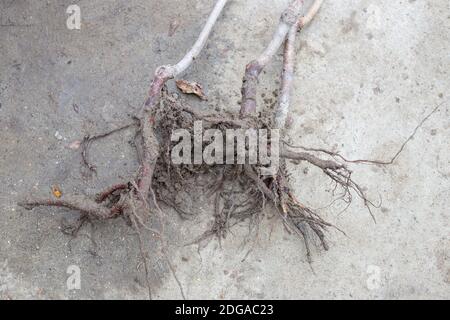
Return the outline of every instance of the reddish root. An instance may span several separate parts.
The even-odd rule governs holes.
[[[96,202],[85,196],[79,195],[63,195],[60,199],[38,198],[33,198],[27,199],[17,204],[29,210],[30,210],[36,207],[43,206],[50,206],[61,207],[69,209],[76,210],[83,214],[85,214],[92,218],[104,220],[114,218],[121,214],[123,210],[123,206],[119,204],[113,206],[109,208]]]

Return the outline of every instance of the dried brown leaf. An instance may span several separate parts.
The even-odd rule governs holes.
[[[52,194],[57,198],[61,198],[62,194],[62,193],[59,187],[55,185],[51,187],[52,191]]]
[[[195,82],[191,82],[184,80],[176,80],[176,84],[177,86],[183,93],[188,94],[194,94],[196,95],[203,100],[207,100],[207,98],[203,91],[202,87],[199,83]]]

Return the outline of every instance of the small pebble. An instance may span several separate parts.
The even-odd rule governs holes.
[[[63,139],[63,136],[57,131],[56,130],[55,135],[56,139],[61,140]]]

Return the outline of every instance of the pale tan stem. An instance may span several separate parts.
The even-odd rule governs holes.
[[[198,38],[195,43],[185,56],[175,65],[165,65],[161,66],[156,69],[154,78],[150,86],[148,97],[143,107],[143,110],[152,108],[159,102],[161,95],[161,91],[165,83],[169,80],[179,75],[185,71],[199,55],[204,47],[218,18],[223,10],[228,0],[218,0],[215,5],[206,22]]]
[[[247,65],[243,79],[242,92],[242,99],[240,113],[241,117],[242,117],[256,113],[256,101],[258,78],[261,72],[264,68],[272,59],[281,46],[292,26],[295,25],[303,7],[303,0],[293,0],[288,7],[283,13],[281,17],[276,31],[269,44],[260,56],[256,59],[252,61]]]
[[[302,28],[309,24],[316,15],[321,7],[322,3],[323,5],[324,0],[315,0],[311,7],[309,9],[307,13],[307,14],[300,18],[298,24],[298,28]]]
[[[281,89],[278,107],[275,113],[274,119],[276,128],[281,129],[286,126],[286,122],[290,107],[292,86],[293,86],[295,62],[295,46],[297,31],[301,29],[310,23],[319,10],[324,0],[316,0],[309,9],[306,15],[300,18],[295,25],[291,27],[285,42],[284,55]]]

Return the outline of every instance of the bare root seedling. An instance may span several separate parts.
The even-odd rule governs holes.
[[[130,123],[106,133],[84,138],[81,149],[83,164],[93,173],[96,167],[89,161],[90,144],[112,134],[118,134],[123,130],[133,128],[136,132],[136,147],[138,151],[139,169],[134,179],[110,187],[94,196],[64,194],[61,198],[35,197],[22,200],[20,205],[28,209],[40,206],[55,206],[77,211],[81,214],[78,224],[70,229],[73,234],[88,220],[103,220],[124,217],[137,232],[147,278],[149,270],[144,249],[145,245],[141,235],[142,229],[152,232],[160,241],[161,251],[169,265],[184,297],[184,292],[167,255],[167,244],[164,238],[165,215],[158,205],[162,203],[174,208],[185,219],[194,215],[182,208],[174,199],[174,194],[192,188],[192,179],[201,175],[209,175],[211,182],[206,188],[214,200],[214,225],[191,243],[197,243],[213,236],[223,239],[233,226],[247,220],[251,230],[257,232],[265,210],[274,210],[286,228],[300,237],[305,244],[308,261],[312,260],[311,247],[315,236],[324,250],[328,249],[326,231],[331,228],[344,232],[325,220],[316,212],[298,199],[290,184],[287,162],[306,162],[317,168],[343,190],[343,199],[350,203],[354,194],[361,199],[375,220],[370,207],[376,207],[352,177],[352,172],[347,166],[348,162],[384,165],[392,164],[413,136],[407,140],[391,161],[357,160],[348,160],[339,153],[317,148],[304,148],[303,152],[285,142],[281,145],[279,170],[270,176],[260,174],[260,165],[237,165],[225,164],[207,165],[173,164],[170,157],[170,150],[172,146],[171,134],[174,129],[184,129],[192,131],[194,122],[200,119],[204,124],[204,130],[213,128],[222,130],[236,128],[271,129],[275,128],[285,130],[287,116],[289,112],[291,89],[294,75],[295,45],[297,33],[309,24],[318,11],[323,1],[316,0],[303,17],[303,0],[293,0],[283,14],[273,38],[260,56],[248,64],[243,77],[241,106],[239,114],[216,112],[207,113],[190,106],[168,93],[165,87],[166,82],[177,77],[186,70],[201,52],[227,0],[218,0],[195,44],[178,64],[158,67],[144,103]],[[263,112],[257,113],[257,97],[258,77],[268,64],[284,43],[284,58],[279,105],[272,113]],[[160,229],[156,230],[146,223],[151,215],[160,218]],[[148,281],[149,296],[153,295]]]

